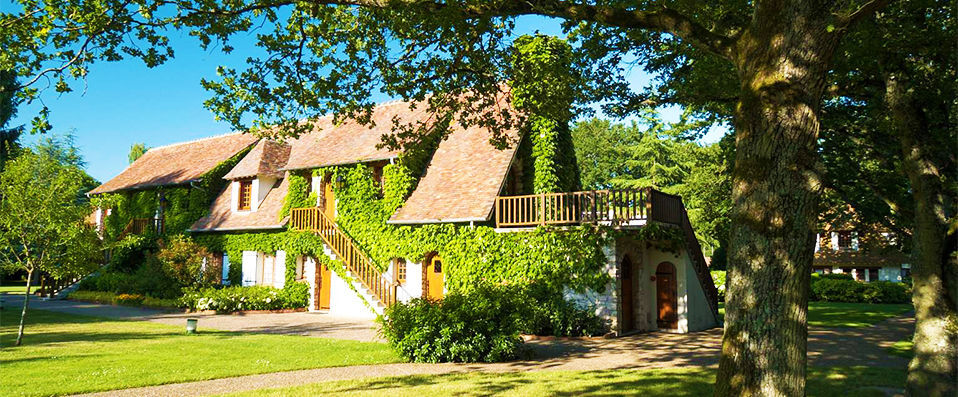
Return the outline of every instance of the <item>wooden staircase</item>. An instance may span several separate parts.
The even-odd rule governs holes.
[[[360,250],[353,240],[339,229],[335,223],[325,215],[320,207],[292,209],[290,222],[294,230],[307,231],[318,234],[336,257],[343,263],[347,271],[357,279],[368,294],[377,300],[376,304],[387,307],[397,302],[397,284],[383,276],[375,264],[364,252]]]

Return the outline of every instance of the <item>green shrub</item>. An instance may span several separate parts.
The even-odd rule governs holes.
[[[79,286],[79,290],[92,291],[99,291],[115,293],[137,294],[164,299],[171,299],[181,296],[182,286],[164,271],[161,264],[152,256],[146,256],[143,262],[131,272],[126,272],[118,270],[112,266],[96,275],[84,279]]]
[[[519,288],[511,287],[482,285],[466,293],[451,293],[441,301],[414,299],[407,303],[398,303],[388,307],[380,319],[382,334],[399,355],[410,361],[419,362],[498,362],[517,358],[522,344],[520,333],[529,327],[528,321],[532,315],[528,295]]]
[[[595,314],[594,310],[579,308],[574,303],[567,300],[559,293],[545,285],[533,284],[525,287],[513,287],[523,289],[520,293],[527,294],[529,298],[525,303],[531,305],[532,316],[528,326],[522,333],[537,335],[570,336],[592,336],[603,335],[609,332],[610,324],[604,319]]]
[[[811,300],[833,302],[870,303],[907,303],[910,299],[907,284],[879,281],[868,283],[852,280],[854,279],[821,278],[812,282],[811,289]]]
[[[222,288],[206,288],[198,290],[187,291],[179,301],[181,307],[199,311],[212,310],[219,312],[231,312],[247,310],[273,310],[303,308],[308,304],[308,285],[304,283],[294,283],[286,288],[280,289],[268,286],[233,286]]]
[[[718,301],[723,302],[725,301],[726,289],[726,278],[727,274],[725,270],[711,270],[710,273],[718,293]]]
[[[221,268],[205,265],[212,256],[205,246],[196,243],[189,237],[181,235],[174,235],[159,243],[160,248],[155,257],[162,266],[162,270],[184,287],[206,287],[215,285],[221,275]]]

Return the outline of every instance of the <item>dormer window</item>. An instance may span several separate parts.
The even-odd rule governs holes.
[[[237,209],[241,211],[247,211],[251,209],[252,189],[253,180],[243,180],[239,182],[238,198]]]

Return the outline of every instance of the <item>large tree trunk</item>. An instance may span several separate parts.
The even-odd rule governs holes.
[[[914,242],[912,271],[913,285],[913,302],[916,315],[916,327],[914,337],[914,356],[908,367],[907,392],[913,396],[955,396],[958,392],[958,316],[956,306],[958,282],[956,265],[946,247],[947,233],[946,197],[940,169],[932,158],[927,135],[927,124],[921,110],[915,104],[903,76],[888,75],[885,80],[886,86],[885,98],[895,131],[899,138],[903,155],[905,171],[911,184],[916,217],[913,235]]]
[[[826,11],[812,11],[807,4],[790,3],[757,10],[755,21],[762,21],[760,26],[753,26],[742,38],[733,56],[741,81],[741,96],[735,113],[736,160],[733,172],[733,201],[725,330],[720,365],[715,391],[715,396],[801,396],[805,394],[807,334],[807,303],[820,191],[820,162],[816,147],[820,127],[819,114],[826,73],[839,36],[828,32]]]
[[[27,313],[29,301],[31,293],[31,286],[33,273],[33,269],[28,270],[26,288],[20,322],[19,324],[17,337],[14,346],[19,346],[21,345],[24,329],[25,322],[25,318]]]

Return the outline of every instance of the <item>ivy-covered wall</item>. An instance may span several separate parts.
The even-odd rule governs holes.
[[[191,185],[183,185],[101,195],[96,198],[98,207],[112,209],[112,214],[105,219],[105,234],[116,239],[133,218],[154,218],[162,196],[166,202],[163,215],[165,220],[165,234],[182,234],[195,222],[207,214],[212,203],[230,181],[222,179],[250,150],[252,146],[243,150],[227,160],[219,164],[202,176],[200,181]]]
[[[316,170],[317,174],[330,173],[333,180],[343,180],[333,186],[337,201],[337,223],[383,271],[391,259],[399,257],[418,262],[431,252],[436,252],[443,258],[446,271],[446,287],[451,290],[467,290],[483,282],[537,282],[580,290],[587,288],[602,290],[609,281],[609,276],[601,271],[605,258],[601,248],[612,241],[613,233],[586,226],[560,232],[542,228],[531,232],[497,233],[492,227],[449,224],[436,224],[412,226],[390,225],[386,223],[389,217],[403,202],[413,181],[400,158],[399,162],[385,167],[382,195],[371,176],[371,168],[363,164],[332,167]],[[305,194],[305,190],[298,193],[290,193],[290,197]]]

